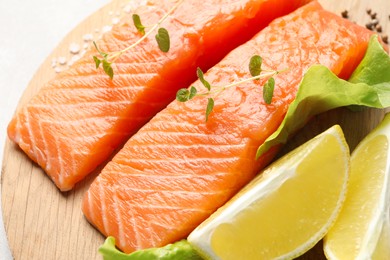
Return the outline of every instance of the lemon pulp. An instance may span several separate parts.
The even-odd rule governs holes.
[[[382,123],[369,135],[362,141],[352,154],[351,161],[351,175],[346,200],[342,210],[334,226],[325,237],[324,244],[324,249],[326,256],[330,259],[377,259],[381,260],[390,259],[390,244],[389,205],[390,201],[389,190],[389,148],[390,126],[390,115],[387,115]]]
[[[308,250],[323,237],[336,218],[344,199],[349,169],[349,152],[341,130],[337,125],[275,162],[224,206],[201,225],[187,238],[200,252],[205,258],[220,259],[260,259],[289,258],[298,256]]]

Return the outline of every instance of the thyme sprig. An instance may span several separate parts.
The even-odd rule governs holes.
[[[266,82],[263,86],[263,98],[266,104],[271,104],[273,96],[275,84],[275,80],[274,77],[278,74],[283,72],[288,69],[278,71],[278,70],[261,70],[262,59],[259,55],[255,55],[251,57],[249,64],[249,70],[251,77],[243,79],[239,81],[223,86],[213,86],[205,79],[203,71],[199,68],[197,68],[197,75],[199,80],[206,89],[207,90],[199,93],[195,86],[191,86],[189,89],[185,88],[178,90],[176,94],[176,100],[180,102],[186,102],[196,97],[203,97],[217,94],[229,88],[251,81],[267,78]],[[214,99],[208,96],[208,100],[205,113],[205,119],[207,123],[209,116],[213,110],[214,106]]]
[[[142,36],[135,42],[122,50],[114,52],[108,53],[101,50],[97,45],[95,41],[93,43],[100,56],[92,56],[97,70],[101,63],[104,71],[112,80],[114,75],[112,64],[124,53],[130,50],[135,47],[148,37],[152,32],[159,28],[157,33],[155,36],[159,49],[163,52],[168,52],[170,48],[170,39],[168,31],[164,28],[160,26],[168,17],[184,0],[179,0],[162,18],[147,31],[144,30],[148,27],[142,24],[140,16],[134,13],[132,17],[134,25],[138,31]]]

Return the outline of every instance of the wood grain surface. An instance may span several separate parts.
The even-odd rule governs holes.
[[[66,193],[61,193],[41,169],[34,163],[13,143],[7,138],[5,146],[1,179],[2,191],[2,211],[5,227],[12,253],[15,259],[101,259],[97,252],[98,247],[103,243],[104,237],[85,220],[81,211],[81,201],[83,195],[100,169],[98,169],[86,179],[75,186],[73,190]],[[359,112],[351,112],[345,109],[337,109],[315,117],[284,147],[282,154],[290,150],[331,126],[335,124],[340,124],[344,130],[346,138],[352,151],[363,137],[381,121],[385,111],[377,109],[369,109]],[[63,56],[70,60],[69,47],[71,43],[83,44],[83,35],[93,33],[96,37],[96,29],[111,24],[118,11],[123,13],[123,7],[129,0],[115,0],[88,18],[83,22],[68,35],[39,68],[26,89],[19,103],[20,107],[34,95],[42,84],[56,75],[51,65],[53,59]],[[367,7],[376,12],[384,34],[390,35],[390,0],[322,0],[321,2],[325,8],[339,14],[348,9],[349,19],[363,26],[371,20],[366,13]],[[325,259],[320,241],[314,248],[299,259]]]

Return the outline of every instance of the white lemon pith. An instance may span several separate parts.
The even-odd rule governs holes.
[[[389,158],[390,154],[390,114],[387,114],[381,124],[376,128],[364,139],[361,142],[351,155],[351,173],[346,200],[342,210],[334,226],[329,232],[325,238],[324,243],[324,249],[326,256],[330,259],[374,259],[383,260],[390,259],[390,227],[389,223],[390,197],[390,162]]]
[[[317,243],[326,233],[338,215],[345,196],[349,170],[349,150],[340,127],[334,126],[283,157],[272,164],[224,206],[215,213],[190,234],[188,240],[206,259],[257,259],[279,259],[296,257],[304,253]]]

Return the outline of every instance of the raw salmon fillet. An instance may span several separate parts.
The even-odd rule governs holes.
[[[62,191],[67,191],[109,157],[111,153],[123,143],[154,115],[169,104],[173,100],[177,90],[187,86],[196,79],[196,70],[198,66],[205,70],[214,65],[230,51],[253,36],[275,18],[290,12],[310,0],[293,0],[289,1],[277,0],[186,0],[160,25],[167,29],[170,35],[171,47],[168,53],[164,53],[158,49],[154,33],[135,48],[125,53],[113,66],[115,75],[112,82],[102,69],[96,70],[92,56],[98,54],[93,47],[79,62],[44,85],[36,96],[31,99],[28,104],[19,109],[8,127],[8,135],[29,157],[40,165]],[[125,18],[98,42],[100,49],[106,52],[120,51],[142,37],[133,24],[131,15]],[[171,0],[150,0],[135,10],[144,25],[155,25],[176,3]]]
[[[322,9],[318,2],[312,2],[290,14],[276,20],[252,39],[227,55],[224,59],[205,74],[205,78],[214,86],[223,86],[250,77],[248,66],[250,58],[255,54],[259,54],[263,59],[263,68],[275,70],[289,70],[276,76],[275,92],[271,105],[266,105],[262,97],[262,86],[266,80],[253,81],[230,88],[214,96],[215,106],[206,124],[205,111],[208,97],[197,97],[185,103],[174,101],[135,134],[106,166],[90,187],[83,200],[83,211],[87,219],[106,236],[114,236],[117,242],[117,246],[125,252],[152,247],[158,247],[185,238],[191,231],[253,178],[275,153],[274,148],[257,160],[255,160],[256,149],[279,126],[288,107],[294,98],[303,75],[312,64],[323,64],[343,78],[348,78],[365,53],[371,32]],[[197,81],[193,84],[200,92],[205,88]]]

